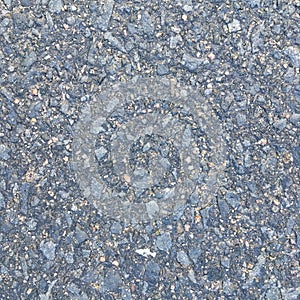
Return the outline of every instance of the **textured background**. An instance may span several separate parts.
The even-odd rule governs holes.
[[[0,295],[1,299],[267,299],[299,299],[299,181],[300,148],[299,143],[300,97],[300,4],[299,0],[243,0],[239,1],[203,0],[122,1],[0,0]],[[154,221],[129,224],[110,214],[101,215],[82,191],[72,164],[77,125],[82,123],[82,111],[111,87],[154,76],[162,81],[175,80],[179,85],[190,87],[209,108],[222,128],[220,139],[225,146],[225,164],[221,182],[208,206],[200,206],[197,197],[190,199],[177,211]],[[182,143],[189,143],[189,134],[182,138]]]

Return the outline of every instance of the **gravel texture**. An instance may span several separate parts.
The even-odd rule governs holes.
[[[111,0],[96,1],[36,0],[0,0],[0,299],[106,299],[238,299],[295,300],[300,298],[299,233],[300,102],[300,0],[257,0],[223,1],[215,0],[133,1]]]

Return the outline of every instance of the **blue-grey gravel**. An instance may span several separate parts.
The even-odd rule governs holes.
[[[299,136],[300,90],[299,70],[300,66],[300,0],[251,0],[229,1],[212,0],[136,1],[110,0],[1,0],[0,8],[0,299],[82,299],[242,299],[299,300],[299,183],[300,153]]]

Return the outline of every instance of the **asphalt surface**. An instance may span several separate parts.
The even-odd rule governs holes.
[[[300,0],[202,0],[122,1],[0,0],[0,299],[82,299],[240,299],[293,300],[300,299],[299,169],[300,165],[299,125],[300,119]]]

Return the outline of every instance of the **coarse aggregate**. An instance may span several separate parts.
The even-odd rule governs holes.
[[[300,298],[299,170],[300,166],[299,124],[300,118],[300,0],[128,0],[0,0],[0,299],[80,300],[99,299],[237,299],[296,300]]]

